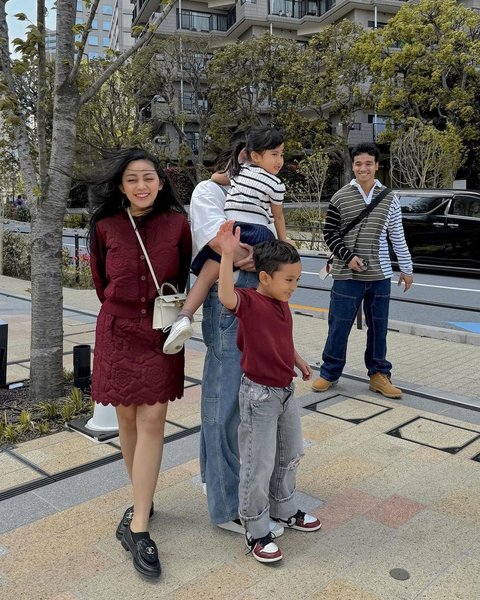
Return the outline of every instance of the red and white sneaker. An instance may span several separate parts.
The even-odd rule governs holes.
[[[319,519],[300,510],[298,510],[296,514],[286,520],[280,519],[271,518],[289,528],[294,529],[301,531],[308,532],[316,531],[320,529],[322,525]]]
[[[273,541],[273,537],[271,533],[262,538],[256,539],[252,538],[251,534],[246,531],[245,540],[246,544],[249,549],[249,551],[257,561],[264,563],[268,563],[280,561],[283,557],[281,550],[278,547]]]

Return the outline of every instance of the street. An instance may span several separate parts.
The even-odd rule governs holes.
[[[398,271],[395,271],[392,281],[392,300],[390,306],[390,319],[394,320],[452,329],[465,330],[475,333],[480,333],[480,281],[478,277],[451,276],[438,273],[414,273],[414,283],[412,288],[407,294],[403,294],[403,288],[397,287],[398,277]],[[319,280],[318,273],[325,263],[325,259],[316,256],[312,257],[302,256],[303,269],[300,285],[313,286],[329,290],[333,282],[330,276],[323,280]],[[304,289],[300,287],[290,303],[307,311],[309,306],[313,311],[327,311],[329,303],[329,291],[319,291]],[[394,299],[427,301],[445,304],[452,306],[461,306],[477,308],[477,312],[428,306],[409,302],[402,302]]]

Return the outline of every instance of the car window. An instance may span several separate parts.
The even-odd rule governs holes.
[[[399,197],[402,213],[427,213],[437,208],[448,200],[445,196],[441,195],[437,196],[407,195],[402,195],[397,193],[398,197]]]
[[[450,213],[456,216],[460,216],[473,217],[480,218],[480,199],[472,197],[464,196],[456,196],[453,200],[450,207]]]

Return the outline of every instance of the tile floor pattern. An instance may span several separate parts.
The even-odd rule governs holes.
[[[156,511],[150,532],[158,545],[163,567],[162,579],[155,583],[144,581],[132,571],[131,560],[113,535],[119,516],[130,501],[130,486],[123,486],[0,535],[0,596],[5,599],[32,600],[189,599],[249,600],[310,598],[325,600],[476,600],[480,597],[480,464],[470,460],[475,447],[455,455],[384,434],[388,430],[420,415],[424,421],[437,416],[382,399],[381,404],[391,409],[356,425],[334,415],[358,415],[358,406],[377,401],[373,395],[349,393],[329,402],[331,415],[303,410],[302,422],[306,448],[298,479],[301,502],[324,522],[321,532],[308,534],[288,530],[279,543],[286,558],[276,566],[261,565],[246,554],[242,537],[210,526],[197,463],[195,459],[161,472],[155,498]],[[95,448],[112,451],[77,434],[66,432],[21,445],[16,451],[44,468],[64,459],[62,466],[73,464],[72,454],[87,460]],[[177,424],[198,423],[198,385],[187,389],[185,400],[173,404],[168,418]],[[406,569],[410,578],[402,582],[391,577],[390,571],[396,568]],[[12,457],[1,454],[0,467],[12,473]],[[308,393],[298,398],[303,408],[319,396]],[[465,427],[463,423],[450,418],[450,428]],[[31,558],[24,561],[26,546]],[[480,431],[480,426],[467,428]]]

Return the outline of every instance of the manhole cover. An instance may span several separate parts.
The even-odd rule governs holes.
[[[391,570],[389,574],[395,579],[398,580],[405,580],[409,579],[410,575],[409,574],[406,570],[399,568],[395,568]]]

